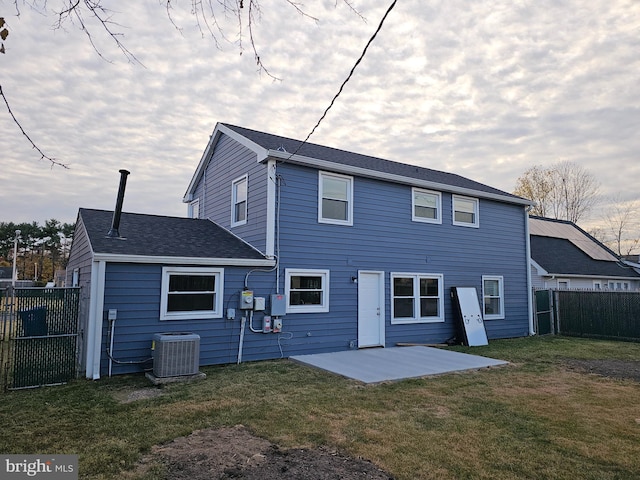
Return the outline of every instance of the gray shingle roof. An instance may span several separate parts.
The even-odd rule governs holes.
[[[531,258],[543,268],[551,274],[614,277],[626,277],[638,279],[640,275],[631,268],[622,266],[620,263],[593,259],[567,239],[531,235]]]
[[[383,159],[310,143],[306,143],[297,151],[297,155],[323,160],[353,167],[363,168],[379,172],[427,181],[455,187],[464,188],[515,199],[522,200],[522,198],[512,194],[466,178],[459,175]],[[271,150],[276,150],[284,148],[286,152],[293,153],[303,142],[301,141],[227,124],[223,124],[228,128],[247,138],[263,148]]]
[[[105,236],[110,229],[113,215],[112,211],[88,209],[79,209],[79,215],[87,231],[94,253],[106,254],[169,257],[214,258],[260,260],[266,259],[262,254],[223,228],[208,220],[129,213],[122,213],[119,229],[120,234],[125,239],[111,238]]]

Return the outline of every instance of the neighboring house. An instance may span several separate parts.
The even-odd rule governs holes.
[[[572,289],[636,291],[640,289],[640,274],[620,260],[611,250],[572,222],[539,217],[530,217],[531,251],[531,271],[533,288],[542,289]]]
[[[142,371],[150,355],[153,334],[167,332],[192,332],[200,335],[200,364],[207,365],[359,348],[393,346],[399,343],[443,343],[457,336],[457,321],[451,298],[451,286],[476,287],[489,339],[523,336],[533,333],[529,273],[527,200],[457,175],[294,140],[225,124],[217,124],[183,199],[192,219],[122,213],[121,238],[107,238],[112,212],[80,209],[68,266],[67,285],[84,285],[86,299],[82,307],[84,350],[81,361],[90,379],[113,373]],[[252,303],[249,292],[260,300]]]
[[[640,255],[636,254],[634,255],[624,255],[622,258],[624,263],[629,266],[633,268],[636,272],[640,273]]]
[[[12,282],[13,274],[13,267],[0,267],[0,289],[5,288],[9,286],[11,286]]]

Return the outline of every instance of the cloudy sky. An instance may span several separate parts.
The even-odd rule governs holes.
[[[130,62],[96,24],[88,20],[96,50],[76,22],[53,30],[57,0],[48,1],[49,15],[18,2],[21,14],[17,17],[13,0],[0,0],[0,15],[5,17],[10,33],[0,60],[0,84],[16,117],[37,146],[70,169],[53,166],[30,147],[0,101],[0,221],[43,221],[50,218],[73,223],[79,207],[113,209],[121,168],[131,170],[123,209],[134,212],[184,216],[187,208],[181,200],[216,122],[224,122],[303,140],[321,116],[378,25],[391,0],[351,0],[361,17],[340,0],[308,0],[300,7],[319,21],[301,16],[287,0],[261,0],[262,14],[254,25],[255,40],[264,64],[278,81],[257,70],[244,23],[244,54],[238,45],[237,19],[218,15],[226,38],[218,34],[218,43],[198,30],[188,1],[175,2],[171,23],[160,1],[132,2],[102,1],[113,10],[114,31],[139,62]],[[559,161],[574,161],[598,177],[603,202],[616,194],[622,201],[640,198],[640,3],[636,0],[498,0],[471,2],[464,0],[400,0],[337,102],[310,141],[316,143],[459,174],[510,192],[519,176],[532,165],[549,166]]]

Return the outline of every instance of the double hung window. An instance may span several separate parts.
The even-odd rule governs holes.
[[[353,225],[353,177],[324,172],[319,172],[318,222],[342,225]]]
[[[441,193],[413,188],[412,191],[412,204],[413,208],[412,213],[412,220],[414,221],[432,223],[441,223]]]
[[[246,224],[247,220],[247,203],[248,183],[248,179],[247,175],[245,175],[233,181],[232,186],[232,217],[231,226],[237,226]]]
[[[418,323],[444,321],[443,302],[443,274],[391,273],[392,295],[392,323]]]
[[[456,195],[452,195],[453,213],[453,224],[458,226],[479,227],[479,202],[477,198],[464,197]]]
[[[162,282],[160,320],[172,320],[214,318],[222,318],[223,269],[215,268],[179,267],[164,267],[162,273]]]
[[[285,278],[286,286],[285,291],[288,301],[288,312],[293,313],[302,313],[325,312],[329,312],[329,270],[309,270],[285,269]]]
[[[505,317],[504,310],[504,297],[503,276],[482,276],[483,286],[483,316],[485,320],[496,319],[502,319]]]

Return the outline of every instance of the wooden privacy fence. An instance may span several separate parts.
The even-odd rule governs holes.
[[[63,383],[75,378],[77,371],[76,364],[77,334],[78,328],[79,288],[18,288],[0,291],[0,357],[2,361],[0,368],[0,382],[3,389],[16,389]]]
[[[553,333],[565,335],[629,341],[640,341],[640,292],[596,291],[550,290],[537,290],[535,294],[537,332],[540,334]]]

